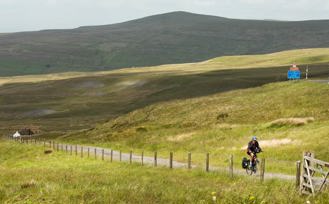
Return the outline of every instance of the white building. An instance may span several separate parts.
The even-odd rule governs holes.
[[[21,136],[21,135],[17,130],[14,135],[13,133],[13,137],[16,138]]]

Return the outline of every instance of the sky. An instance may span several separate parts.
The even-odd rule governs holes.
[[[206,14],[231,18],[247,19],[288,20],[294,21],[299,20],[329,19],[329,0],[0,0],[0,33],[41,30],[46,29],[58,29],[75,28],[80,26],[112,24],[156,14],[177,11],[184,11],[202,14]]]

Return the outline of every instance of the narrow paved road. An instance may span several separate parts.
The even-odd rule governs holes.
[[[329,84],[329,79],[320,79],[318,80],[309,80],[312,82],[320,83],[324,83]]]
[[[72,154],[81,155],[81,149],[84,157],[88,155],[89,150],[89,157],[94,157],[101,158],[104,150],[104,157],[108,160],[111,156],[111,149],[107,149],[93,146],[86,146],[76,145],[60,144],[59,149],[66,151],[71,152],[71,146],[72,148]],[[295,176],[277,173],[271,173],[265,172],[265,179],[274,179],[289,180],[291,181],[296,179]],[[120,152],[113,150],[112,153],[112,157],[114,161],[120,161],[130,162],[130,153],[121,153],[121,159],[120,156]],[[157,161],[157,165],[159,166],[170,167],[169,159],[159,158],[158,156]],[[143,156],[143,163],[146,165],[154,165],[154,157]],[[187,163],[178,162],[173,160],[173,168],[187,168]],[[217,171],[228,172],[228,168],[210,166],[209,169],[211,171]],[[132,154],[132,162],[136,162],[141,163],[142,159],[141,155]],[[241,169],[234,169],[234,174],[243,175],[247,175],[245,171]],[[192,164],[192,168],[202,168],[201,166],[193,165]],[[259,177],[259,174],[254,175]]]

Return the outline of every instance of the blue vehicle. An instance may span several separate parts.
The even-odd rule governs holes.
[[[297,80],[301,79],[301,72],[298,67],[297,67],[294,63],[290,69],[287,74],[287,78],[290,80]]]

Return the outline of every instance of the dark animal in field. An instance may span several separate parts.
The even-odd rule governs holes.
[[[228,116],[229,118],[229,114],[224,112],[225,113],[219,113],[217,117],[217,120],[225,120]]]
[[[20,135],[31,135],[35,134],[34,131],[33,131],[29,128],[24,128],[19,131]]]
[[[52,152],[52,150],[46,150],[45,149],[44,154],[51,154]]]

